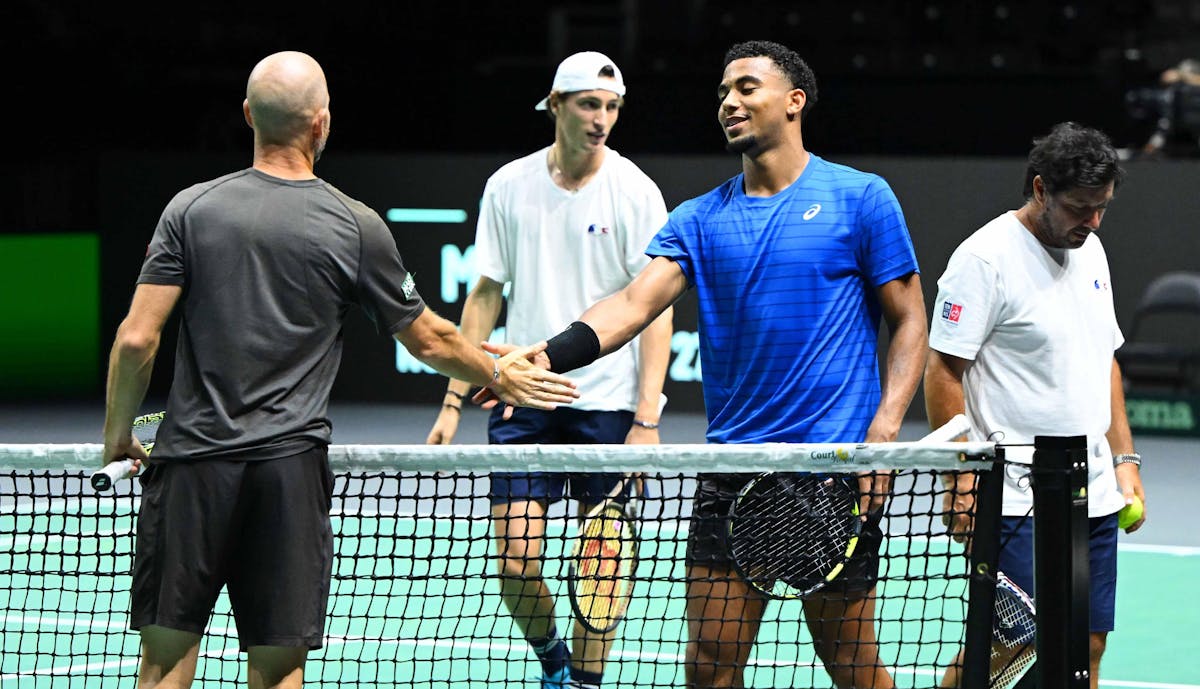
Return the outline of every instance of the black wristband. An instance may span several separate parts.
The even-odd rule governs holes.
[[[594,330],[582,321],[574,321],[562,332],[549,339],[545,353],[551,361],[551,372],[564,373],[587,365],[595,361],[600,356],[600,342]]]

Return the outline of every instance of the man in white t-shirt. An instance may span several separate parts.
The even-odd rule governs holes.
[[[930,354],[925,375],[927,413],[934,428],[964,410],[971,422],[971,439],[1030,444],[1036,435],[1087,435],[1089,450],[1088,495],[1090,530],[1091,687],[1096,688],[1107,633],[1114,628],[1116,569],[1117,511],[1144,495],[1126,414],[1120,372],[1113,353],[1124,341],[1116,320],[1107,258],[1096,231],[1123,175],[1114,149],[1104,133],[1069,122],[1056,125],[1046,138],[1037,139],[1029,157],[1024,190],[1026,205],[995,218],[964,241],[953,254],[940,281],[930,332]],[[1011,465],[1005,473],[1000,570],[1033,595],[1032,501],[1028,472]],[[967,533],[973,502],[969,476],[960,476],[951,533]],[[1028,464],[1032,455],[1009,447],[1007,457]],[[942,686],[958,686],[956,669]],[[1126,530],[1131,533],[1142,525],[1144,517]]]
[[[477,229],[475,256],[480,279],[465,301],[460,328],[466,339],[480,343],[490,336],[498,320],[508,282],[507,341],[539,342],[561,331],[591,304],[620,290],[650,261],[643,251],[668,218],[661,193],[649,176],[604,144],[618,118],[626,89],[619,69],[608,57],[596,52],[580,52],[565,59],[558,67],[550,93],[535,108],[547,112],[556,125],[553,145],[509,163],[492,175],[485,186]],[[503,602],[542,663],[542,687],[599,687],[613,635],[593,634],[576,623],[570,651],[554,622],[554,599],[540,575],[547,508],[568,494],[578,502],[580,515],[614,489],[620,475],[492,474],[491,500]],[[488,423],[490,443],[657,443],[661,391],[669,360],[672,316],[669,308],[633,342],[573,374],[581,396],[571,407],[547,411],[498,407]],[[451,443],[469,383],[452,379],[428,443]]]

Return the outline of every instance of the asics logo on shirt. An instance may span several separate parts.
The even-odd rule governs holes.
[[[814,217],[820,212],[821,208],[821,204],[815,202],[811,207],[806,210],[802,217],[804,221],[810,220]]]

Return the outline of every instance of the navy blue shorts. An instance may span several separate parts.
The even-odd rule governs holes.
[[[634,413],[627,411],[591,411],[560,408],[551,411],[516,407],[511,420],[502,420],[502,404],[489,416],[488,441],[493,444],[623,444],[632,424]],[[492,505],[505,504],[516,501],[535,500],[553,504],[567,495],[584,504],[596,504],[602,501],[621,478],[622,474],[600,473],[571,474],[539,472],[492,473],[489,498]]]
[[[1117,568],[1117,543],[1118,519],[1116,514],[1089,519],[1090,537],[1089,560],[1090,587],[1090,632],[1108,632],[1114,630]],[[1022,517],[1003,517],[1001,527],[1001,550],[999,558],[999,569],[1035,599],[1033,565],[1033,520]]]

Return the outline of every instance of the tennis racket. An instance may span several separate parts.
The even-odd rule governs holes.
[[[743,487],[731,505],[728,522],[728,548],[734,567],[749,585],[769,597],[782,599],[799,598],[812,594],[837,577],[855,550],[862,527],[860,497],[852,477],[789,473],[765,473],[756,477]],[[945,442],[969,430],[969,421],[961,413],[923,438],[920,442]]]
[[[99,492],[110,490],[114,482],[130,476],[134,469],[134,460],[128,458],[111,462],[92,474],[90,480],[92,488]],[[154,447],[157,431],[165,415],[165,411],[139,416],[133,422],[132,427],[133,435],[139,440],[148,455]]]
[[[640,477],[628,474],[622,478],[601,503],[592,508],[584,517],[569,560],[567,580],[570,604],[577,619],[583,627],[594,633],[603,634],[613,631],[624,617],[631,599],[638,556],[638,540],[636,498],[623,503],[619,501],[628,483],[634,481],[634,496],[644,495],[644,487]]]
[[[993,634],[989,686],[995,689],[1011,689],[1026,673],[1036,659],[1035,638],[1036,626],[1035,622],[1036,614],[1033,601],[1021,588],[1001,572],[997,576],[993,620]]]
[[[754,478],[742,488],[731,507],[728,524],[728,542],[730,555],[736,570],[751,586],[769,597],[785,599],[808,596],[838,576],[856,547],[862,526],[858,493],[844,477],[789,473],[764,473]]]

